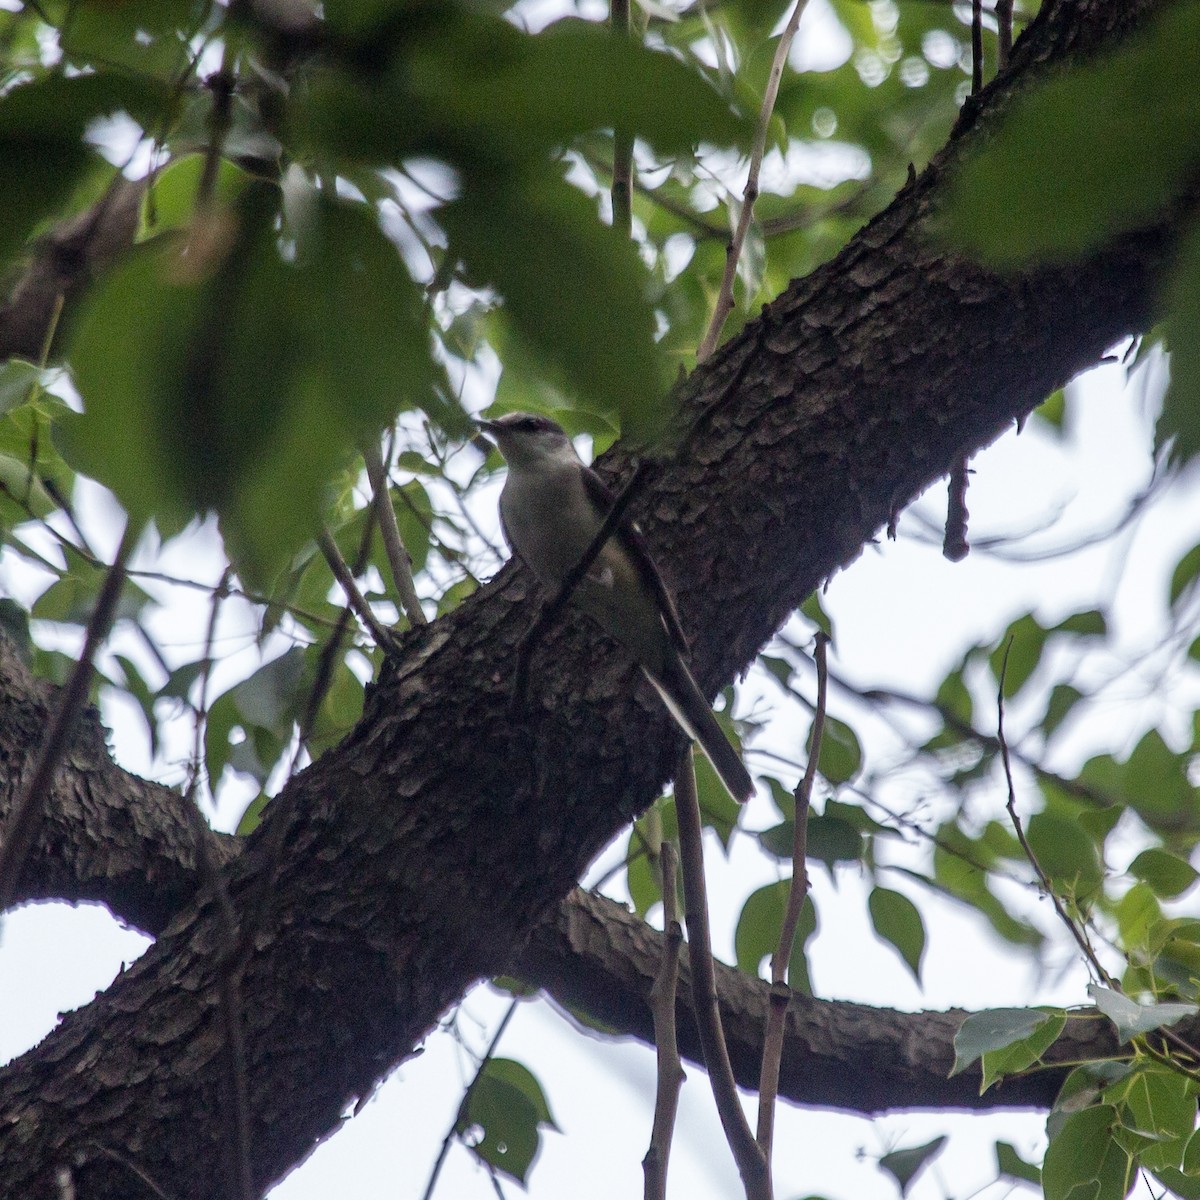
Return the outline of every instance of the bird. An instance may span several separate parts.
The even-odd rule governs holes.
[[[734,800],[745,802],[754,792],[754,783],[736,750],[727,739],[687,665],[689,648],[673,599],[654,562],[644,535],[632,520],[622,518],[571,595],[571,601],[628,650],[683,731],[701,747]],[[583,557],[614,504],[613,493],[595,471],[584,463],[561,425],[542,415],[514,411],[494,420],[478,419],[478,427],[494,439],[509,468],[499,502],[501,524],[507,544],[548,589],[555,590]]]

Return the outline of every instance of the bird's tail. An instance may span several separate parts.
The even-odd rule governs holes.
[[[735,749],[725,736],[711,708],[683,660],[677,655],[670,655],[660,679],[643,668],[644,673],[660,695],[666,706],[685,733],[699,744],[733,798],[740,803],[745,803],[754,792],[753,781]]]

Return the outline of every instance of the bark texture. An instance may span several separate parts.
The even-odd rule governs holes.
[[[513,567],[451,615],[409,634],[369,695],[360,727],[292,782],[224,875],[241,932],[253,935],[242,991],[255,1181],[265,1188],[337,1127],[342,1111],[417,1046],[442,1011],[476,979],[505,970],[538,921],[550,916],[596,851],[655,795],[679,753],[678,736],[653,695],[615,648],[575,615],[547,638],[534,661],[528,714],[509,716],[508,685],[535,585]],[[682,389],[687,451],[661,466],[634,508],[676,590],[701,684],[712,691],[735,676],[783,619],[826,576],[851,561],[894,511],[939,477],[960,454],[988,443],[1121,337],[1147,325],[1158,275],[1172,248],[1169,218],[1071,269],[1001,280],[934,247],[925,233],[948,167],[1043,61],[1068,61],[1114,39],[1155,5],[1052,0],[1015,50],[1011,72],[988,90],[938,159],[828,265],[788,289]],[[132,1193],[131,1164],[177,1200],[211,1196],[228,1138],[217,959],[230,934],[217,905],[201,888],[162,925],[157,943],[104,993],[0,1075],[0,1196],[56,1196],[55,1169],[70,1167],[78,1194],[96,1200]],[[83,823],[109,806],[87,770],[55,791]],[[870,1092],[871,1059],[860,1046],[858,1084],[869,1108],[891,1105]],[[170,906],[132,900],[130,918],[157,927]],[[91,880],[111,883],[124,869],[102,860]],[[280,822],[287,823],[276,870],[268,847]],[[630,467],[617,449],[604,466],[617,479]],[[827,1102],[855,1104],[853,1083]],[[813,1044],[846,1038],[831,1025]],[[897,1082],[899,1105],[920,1102]],[[42,870],[55,851],[43,838]],[[896,1058],[919,1059],[912,1042]]]

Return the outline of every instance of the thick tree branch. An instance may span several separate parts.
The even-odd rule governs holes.
[[[508,680],[528,618],[529,575],[511,568],[452,614],[403,636],[353,735],[288,784],[286,856],[264,909],[243,983],[256,1184],[265,1187],[338,1126],[342,1111],[404,1057],[473,980],[497,972],[622,823],[652,799],[680,753],[679,736],[621,653],[575,616],[548,635],[531,679],[529,717],[518,724],[507,715]],[[700,682],[713,691],[745,666],[761,643],[820,580],[851,560],[894,510],[942,474],[957,455],[987,443],[1115,341],[1149,322],[1158,275],[1172,248],[1169,226],[1128,237],[1073,269],[1001,280],[935,249],[925,235],[948,166],[974,132],[963,123],[944,154],[832,262],[794,286],[688,381],[681,412],[696,425],[685,458],[666,463],[635,506],[663,568],[685,584],[678,595]],[[147,954],[108,989],[0,1075],[0,1195],[54,1196],[54,1166],[72,1162],[77,1190],[95,1200],[129,1193],[123,1155],[180,1200],[207,1195],[223,1135],[217,964],[221,916],[205,901],[181,911]],[[1036,63],[1087,51],[1153,8],[1150,0],[1115,7],[1101,0],[1051,0],[1014,51],[1009,74],[982,94],[979,124]],[[274,816],[226,869],[229,897],[238,911],[254,899]],[[604,466],[618,480],[630,467],[617,453]]]

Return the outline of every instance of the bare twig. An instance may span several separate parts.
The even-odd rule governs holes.
[[[227,38],[224,45],[220,68],[205,81],[212,94],[213,102],[208,124],[209,138],[205,151],[202,173],[197,190],[197,210],[203,212],[211,208],[222,153],[226,137],[232,124],[232,105],[236,82],[232,67],[233,50]]]
[[[222,601],[227,598],[232,569],[227,567],[211,597],[200,679],[200,692],[195,714],[193,752],[189,776],[186,810],[193,834],[202,880],[214,899],[221,914],[223,944],[218,961],[218,987],[223,1029],[228,1103],[224,1111],[229,1127],[226,1157],[229,1194],[241,1200],[259,1200],[253,1181],[250,1124],[250,1107],[241,1000],[241,965],[239,961],[239,922],[212,850],[211,831],[198,806],[198,787],[203,768],[202,741],[208,710],[208,695],[217,622]]]
[[[657,1062],[657,1087],[651,1141],[643,1162],[645,1200],[665,1200],[667,1172],[680,1091],[685,1075],[679,1055],[676,1032],[676,1000],[679,962],[683,937],[677,911],[676,892],[676,849],[670,841],[662,841],[658,851],[663,902],[664,946],[663,957],[649,997],[654,1026]]]
[[[772,114],[791,43],[808,0],[796,0],[776,48],[756,128],[742,203],[735,232],[727,246],[725,268],[712,319],[697,352],[697,363],[703,363],[715,349],[726,320],[733,307],[733,291],[737,267],[752,217],[759,190],[759,176]]]
[[[1013,33],[1013,18],[1014,0],[996,0],[995,11],[998,23],[998,60],[997,67],[998,73],[1006,68],[1011,52]]]
[[[631,235],[632,223],[631,202],[633,139],[627,128],[616,127],[614,131],[613,174],[611,193],[613,227],[627,238]],[[615,36],[626,38],[630,37],[630,0],[611,0],[610,13],[610,24]]]
[[[95,656],[110,629],[124,582],[127,561],[137,540],[137,532],[127,525],[112,565],[108,571],[86,628],[84,643],[79,660],[62,690],[32,774],[11,808],[0,847],[0,913],[9,908],[30,848],[58,765],[89,695]]]
[[[402,540],[391,499],[388,475],[379,446],[371,442],[364,447],[363,454],[374,497],[375,518],[379,526],[394,581],[403,611],[412,626],[427,623],[413,580],[412,561]]]
[[[700,816],[695,782],[692,746],[688,746],[681,758],[675,779],[675,792],[695,1016],[705,1063],[722,1125],[741,1177],[747,1200],[771,1200],[768,1166],[740,1105],[720,1016],[708,921]]]
[[[792,874],[779,940],[771,962],[772,980],[760,1078],[757,1140],[769,1172],[771,1168],[774,1117],[783,1049],[786,1014],[791,995],[788,979],[798,922],[809,891],[807,867],[807,821],[824,732],[828,686],[827,652],[828,636],[819,630],[816,636],[815,656],[818,674],[816,707],[812,729],[812,743],[805,771],[795,790],[795,811],[793,825]]]
[[[145,1169],[124,1153],[112,1147],[93,1141],[88,1141],[81,1145],[80,1150],[93,1150],[128,1170],[151,1193],[160,1200],[174,1200],[172,1194],[166,1191]]]
[[[965,558],[969,552],[967,532],[968,511],[966,505],[966,497],[969,473],[967,456],[963,456],[956,461],[950,473],[948,484],[948,502],[943,543],[943,555],[948,561],[957,562]]]
[[[528,676],[533,653],[545,632],[567,604],[576,588],[593,564],[602,548],[619,525],[634,498],[649,476],[649,461],[642,459],[616,498],[610,510],[580,559],[564,577],[556,593],[543,608],[523,638],[518,650],[511,701],[512,708],[518,712],[524,709],[528,684]]]
[[[1042,890],[1050,898],[1058,916],[1068,929],[1083,955],[1101,981],[1107,986],[1119,991],[1119,985],[1102,965],[1083,931],[1070,915],[1039,862],[1027,838],[1016,808],[1015,789],[1008,746],[1004,730],[1004,687],[1009,655],[1013,640],[1011,635],[1006,643],[997,694],[997,735],[1007,786],[1007,808],[1018,842],[1037,876]]]
[[[391,633],[375,616],[358,587],[354,577],[328,530],[322,527],[317,537],[317,544],[341,587],[349,605],[367,628],[379,647],[387,652],[395,642]]]
[[[975,96],[982,90],[983,78],[982,0],[972,0],[972,21],[971,26],[972,48],[972,76],[971,95]]]
[[[431,1200],[442,1168],[450,1147],[458,1132],[458,1126],[468,1107],[471,1098],[485,1070],[494,1057],[497,1047],[516,1011],[520,1001],[514,998],[510,1003],[478,1066],[475,1074],[465,1090],[454,1119],[443,1140],[421,1200]]]

